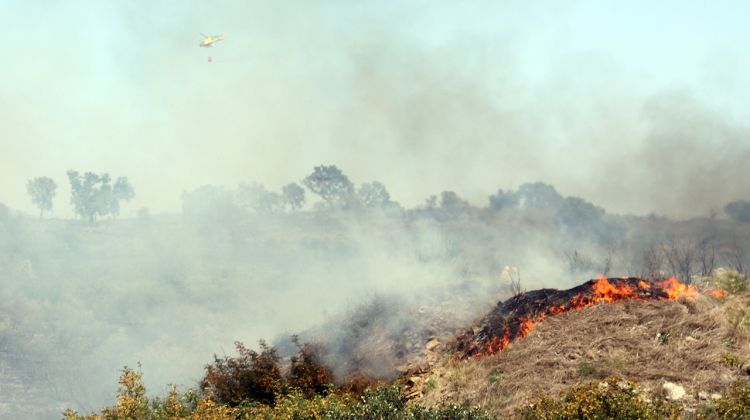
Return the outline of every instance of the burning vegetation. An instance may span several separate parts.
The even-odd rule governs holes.
[[[447,356],[421,372],[408,372],[394,383],[366,381],[360,388],[354,380],[334,385],[332,367],[325,365],[324,347],[291,337],[297,351],[285,364],[275,348],[262,342],[260,353],[237,344],[239,357],[215,357],[198,389],[180,393],[174,388],[166,399],[147,399],[139,372],[124,369],[116,405],[85,417],[71,410],[64,412],[67,419],[132,418],[203,419],[266,418],[270,419],[311,418],[475,419],[506,418],[579,418],[577,413],[586,412],[597,418],[680,418],[684,414],[697,414],[697,418],[741,418],[750,412],[750,389],[745,378],[749,375],[747,347],[750,337],[743,327],[750,307],[750,296],[744,293],[749,278],[726,271],[697,286],[682,283],[675,278],[661,279],[600,277],[568,290],[543,289],[519,294],[495,306],[481,326],[458,337],[458,354],[462,361]],[[471,357],[499,353],[514,340],[526,337],[522,342],[493,357]],[[596,304],[630,301],[616,306]]]
[[[513,340],[524,337],[539,323],[544,321],[547,317],[570,311],[581,309],[603,302],[611,303],[623,300],[673,300],[694,295],[698,292],[694,286],[684,284],[674,277],[663,280],[652,280],[633,277],[621,278],[607,278],[603,276],[568,290],[542,289],[524,293],[519,293],[505,302],[499,302],[495,308],[485,319],[481,327],[470,330],[457,339],[457,353],[460,358],[495,354],[505,349]],[[723,297],[722,290],[714,290],[713,295],[718,298]]]

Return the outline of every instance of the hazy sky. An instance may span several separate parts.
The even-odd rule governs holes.
[[[678,216],[701,215],[732,200],[750,198],[746,166],[750,159],[749,118],[750,58],[747,2],[671,1],[652,2],[554,1],[480,2],[390,1],[64,1],[0,0],[0,24],[5,32],[0,70],[0,201],[20,210],[33,212],[24,187],[29,177],[51,176],[62,186],[55,203],[58,216],[70,216],[65,170],[73,168],[130,177],[137,197],[122,210],[126,216],[145,206],[153,212],[179,211],[181,192],[210,182],[231,187],[242,181],[258,181],[273,189],[304,177],[318,164],[337,164],[356,183],[380,180],[405,206],[419,204],[427,195],[450,189],[480,205],[499,188],[515,188],[526,180],[552,183],[564,194],[581,196],[615,212],[657,212]],[[227,33],[227,41],[212,48],[199,48],[200,33]]]

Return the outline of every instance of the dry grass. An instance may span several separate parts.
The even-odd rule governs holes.
[[[747,296],[741,297],[733,296],[721,302],[709,297],[699,296],[691,301],[626,301],[613,304],[602,304],[548,318],[529,333],[527,337],[516,341],[498,355],[462,361],[447,359],[430,374],[436,378],[436,386],[417,403],[430,405],[448,401],[478,404],[501,417],[506,417],[540,391],[554,396],[576,384],[615,375],[635,381],[644,389],[658,391],[666,380],[677,383],[687,390],[685,401],[688,407],[697,405],[697,392],[720,392],[733,380],[745,374],[743,369],[750,359],[750,340],[744,319],[750,315]],[[737,359],[740,365],[723,362],[727,355]]]

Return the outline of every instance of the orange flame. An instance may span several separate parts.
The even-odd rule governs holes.
[[[504,330],[504,335],[502,339],[496,336],[492,338],[487,347],[487,353],[490,355],[497,353],[505,349],[509,345],[510,341],[510,332],[507,326]],[[478,352],[477,357],[481,356]]]
[[[525,337],[528,333],[529,331],[535,327],[536,323],[529,318],[522,318],[521,320],[521,324],[520,326],[518,335],[521,337]]]
[[[652,284],[642,280],[638,281],[636,290],[627,284],[619,285],[611,283],[605,276],[601,275],[592,285],[593,293],[581,293],[573,297],[569,304],[549,307],[546,311],[538,314],[535,319],[525,317],[521,317],[517,337],[526,337],[537,324],[544,321],[546,317],[594,305],[601,302],[611,303],[627,299],[645,300],[649,295],[651,299],[666,300],[676,300],[682,296],[693,297],[698,292],[694,286],[687,285],[672,277],[654,284],[661,288],[668,297],[658,297],[643,292],[652,290]],[[509,327],[505,327],[503,337],[494,336],[485,346],[485,354],[495,354],[503,350],[509,345],[511,340]],[[715,290],[710,292],[715,298],[723,298],[727,293],[723,290]],[[481,355],[481,351],[477,356]]]
[[[682,283],[675,277],[671,277],[657,284],[662,287],[669,297],[669,300],[676,300],[683,295],[687,297],[694,296],[697,292],[693,286]]]
[[[713,290],[709,292],[712,296],[718,299],[724,298],[727,294],[728,293],[724,290]]]

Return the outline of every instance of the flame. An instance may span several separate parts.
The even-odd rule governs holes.
[[[521,337],[525,337],[528,333],[529,331],[535,327],[536,323],[529,318],[521,318],[521,323],[518,334]]]
[[[682,283],[675,277],[671,277],[667,279],[658,283],[658,284],[668,295],[670,300],[676,300],[683,295],[687,297],[694,296],[697,292],[693,286]]]
[[[486,349],[487,353],[491,355],[499,352],[505,349],[509,345],[510,341],[510,333],[509,329],[505,326],[504,333],[502,339],[497,336],[493,336]],[[481,352],[476,355],[480,356]]]
[[[709,293],[714,297],[718,299],[724,298],[727,294],[728,293],[724,290],[711,290]]]
[[[547,317],[574,310],[581,309],[603,302],[611,303],[627,299],[644,300],[676,300],[682,297],[693,297],[697,294],[697,290],[694,286],[683,284],[675,276],[659,282],[652,283],[642,280],[638,281],[635,288],[627,284],[618,285],[611,282],[602,274],[594,282],[589,292],[580,293],[572,297],[569,303],[550,307],[533,317],[523,317],[519,318],[520,323],[516,334],[512,337],[510,329],[506,326],[502,337],[494,336],[483,346],[484,352],[480,351],[476,354],[477,358],[483,354],[495,354],[503,350],[509,345],[512,338],[520,337],[526,337],[537,324],[544,321]],[[723,290],[715,290],[710,292],[715,298],[723,298],[727,293]],[[656,285],[662,291],[652,288]]]

